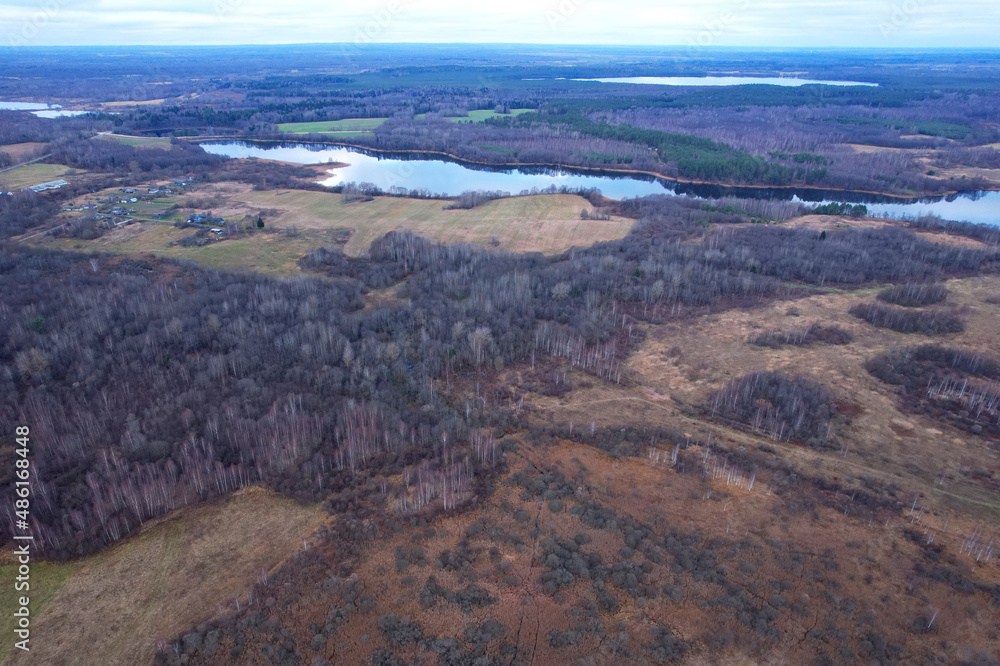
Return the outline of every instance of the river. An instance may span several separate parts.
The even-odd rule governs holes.
[[[239,142],[211,142],[200,144],[207,152],[233,158],[258,158],[302,164],[347,164],[342,167],[331,167],[329,177],[319,182],[331,187],[350,182],[374,184],[387,192],[397,187],[409,190],[425,190],[437,195],[454,196],[470,190],[504,191],[514,195],[552,187],[576,189],[596,188],[609,198],[620,199],[658,194],[669,194],[699,198],[734,196],[745,198],[770,198],[817,203],[842,202],[866,204],[872,216],[913,217],[930,213],[945,218],[1000,226],[1000,192],[970,192],[952,196],[898,201],[885,196],[803,189],[732,188],[709,185],[685,185],[638,175],[575,172],[570,169],[538,169],[471,166],[454,161],[400,155],[380,156],[349,148],[315,144],[264,145]]]

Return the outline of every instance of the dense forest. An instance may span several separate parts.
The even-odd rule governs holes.
[[[158,664],[275,663],[526,664],[538,654],[584,654],[595,663],[674,663],[746,652],[762,664],[783,649],[816,657],[812,664],[946,662],[986,666],[996,636],[963,638],[1000,604],[1000,587],[981,569],[996,559],[990,537],[963,509],[938,517],[931,492],[986,507],[998,482],[989,462],[1000,433],[1000,363],[975,347],[996,297],[984,295],[1000,268],[1000,229],[930,216],[885,223],[859,202],[995,188],[1000,120],[1000,69],[991,53],[709,52],[710,57],[643,47],[589,49],[354,44],[226,48],[23,49],[5,54],[0,99],[52,102],[89,113],[55,119],[0,109],[0,170],[12,167],[0,207],[0,432],[31,424],[31,531],[42,558],[62,563],[98,553],[181,508],[219,509],[243,489],[322,514],[323,523],[234,599],[210,598],[198,624],[145,637]],[[553,188],[522,201],[503,191],[466,191],[455,197],[362,182],[319,185],[327,166],[222,158],[198,147],[210,138],[351,145],[375,157],[402,150],[485,169],[633,171],[682,182],[673,194],[611,200],[594,189]],[[575,235],[551,254],[506,252],[507,243],[484,233],[477,244],[437,242],[402,229],[357,244],[365,216],[412,206],[414,221],[487,219],[492,226],[536,223],[528,214],[490,217],[523,204],[563,206],[545,220]],[[878,86],[663,87],[572,80],[616,76],[704,76],[739,70],[747,75],[866,80]],[[69,182],[54,190],[18,189],[33,178],[20,162]],[[954,427],[967,440],[918,434],[902,417]],[[208,267],[225,255],[242,266],[282,261],[279,275]],[[12,506],[16,476],[0,470],[0,501]],[[955,466],[928,471],[933,455],[955,457]],[[869,437],[885,450],[853,452],[859,437]],[[585,229],[620,228],[595,244]],[[15,531],[10,511],[0,517],[4,536]],[[171,240],[142,245],[153,228]],[[879,405],[859,407],[860,385]],[[963,551],[941,544],[957,534]]]
[[[467,495],[490,455],[475,444],[475,432],[513,419],[509,395],[488,389],[490,377],[508,365],[557,359],[610,382],[629,382],[622,362],[642,336],[636,321],[663,321],[705,309],[722,309],[792,295],[797,284],[855,287],[876,282],[918,282],[997,270],[1000,253],[932,244],[902,229],[844,230],[821,239],[815,232],[755,225],[711,232],[678,212],[675,199],[656,197],[632,203],[643,215],[628,238],[549,258],[438,244],[397,232],[374,244],[368,259],[347,258],[336,247],[306,256],[302,266],[334,277],[284,282],[247,274],[217,273],[186,264],[42,252],[13,246],[3,249],[3,327],[8,333],[0,350],[5,394],[0,419],[9,427],[26,419],[38,434],[37,467],[41,505],[32,515],[42,547],[55,558],[89,553],[134,531],[142,522],[183,504],[262,482],[292,496],[315,498],[354,482],[368,465],[409,468],[427,459],[441,476],[439,493],[455,498]],[[813,440],[823,433],[780,426],[800,419],[796,413],[763,415],[776,436]],[[365,292],[398,284],[405,305],[365,309]],[[769,385],[791,400],[816,394],[816,389],[776,379]],[[477,377],[475,394],[458,402],[447,398],[449,385]],[[752,391],[743,398],[718,398],[738,419],[755,399]]]
[[[713,66],[738,69],[765,76],[780,73],[782,64],[819,78],[849,78],[862,66],[878,87],[808,85],[797,88],[756,85],[717,88],[641,86],[583,81],[588,76],[706,75],[705,63],[689,58],[663,59],[638,48],[629,56],[614,49],[601,57],[580,51],[570,66],[546,54],[533,58],[498,47],[474,56],[459,47],[382,46],[368,49],[299,46],[272,48],[292,70],[277,68],[264,52],[248,59],[219,47],[144,55],[143,65],[125,57],[114,64],[85,48],[69,59],[52,54],[46,61],[46,76],[25,81],[37,74],[38,58],[12,57],[9,64],[11,75],[24,77],[0,83],[0,95],[90,103],[94,114],[72,118],[33,119],[33,137],[114,131],[153,136],[226,136],[263,139],[289,138],[284,123],[312,123],[354,119],[386,119],[371,131],[338,136],[327,133],[299,134],[294,138],[344,142],[382,150],[440,151],[473,161],[494,164],[540,164],[630,169],[686,180],[761,186],[791,185],[898,193],[954,191],[956,183],[934,176],[938,169],[966,166],[996,168],[996,151],[985,147],[998,141],[998,91],[974,54],[948,54],[949,77],[927,74],[942,55],[921,54],[901,66],[855,53],[775,54],[764,60],[739,61],[737,53],[718,54]],[[452,122],[472,111],[507,112],[515,109],[533,111],[519,116],[501,116],[481,122]],[[38,140],[0,122],[0,144]],[[94,103],[164,100],[155,104],[109,110]],[[917,149],[933,150],[935,167],[929,169],[909,151]],[[987,185],[975,174],[967,174],[959,189],[981,189]],[[198,54],[210,54],[214,69],[208,76]],[[906,150],[855,150],[857,144]],[[447,51],[450,65],[430,64]],[[409,59],[405,67],[398,63],[402,53]]]

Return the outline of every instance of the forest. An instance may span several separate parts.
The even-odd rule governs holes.
[[[971,251],[930,243],[905,230],[844,230],[820,239],[815,232],[752,225],[705,236],[703,227],[671,214],[674,204],[668,197],[638,203],[644,215],[628,238],[550,258],[431,243],[406,233],[393,233],[373,245],[369,259],[347,259],[335,248],[307,256],[302,265],[335,278],[281,282],[250,275],[218,273],[183,264],[105,256],[87,257],[8,246],[2,257],[4,399],[0,418],[7,427],[27,418],[39,436],[37,471],[44,501],[33,515],[43,548],[54,558],[80,556],[124,537],[148,520],[181,505],[259,482],[296,497],[316,498],[351,483],[359,469],[371,464],[400,469],[431,460],[431,470],[456,498],[468,494],[482,471],[484,452],[474,453],[473,432],[509,422],[503,393],[478,393],[457,404],[434,387],[469,375],[487,378],[508,365],[550,356],[610,382],[629,382],[622,361],[641,339],[640,321],[664,321],[687,312],[744,306],[794,294],[794,284],[853,287],[878,282],[921,282],[998,270],[999,251]],[[763,415],[777,436],[814,441],[821,433],[780,424],[801,419],[796,413]],[[401,283],[399,294],[409,305],[372,310],[365,308],[365,292]],[[744,418],[756,394],[735,386],[717,398],[735,418]],[[811,395],[817,390],[775,378],[780,395]]]
[[[33,444],[30,530],[45,566],[96,567],[164,527],[182,533],[192,509],[222,510],[252,490],[323,515],[270,567],[147,640],[147,659],[163,666],[228,663],[502,664],[555,663],[680,663],[741,655],[760,664],[786,653],[818,663],[949,663],[990,666],[996,635],[966,637],[992,620],[1000,597],[990,521],[999,481],[991,467],[1000,437],[1000,361],[990,355],[1000,262],[999,228],[925,215],[904,221],[874,218],[865,203],[828,203],[837,189],[846,201],[884,201],[996,189],[1000,70],[992,54],[976,52],[712,51],[712,58],[641,46],[535,52],[521,48],[368,44],[190,48],[24,49],[5,54],[0,98],[59,103],[87,114],[57,119],[0,109],[0,170],[30,161],[67,184],[40,193],[13,183],[0,201],[0,432],[30,422]],[[405,151],[485,169],[572,167],[571,173],[629,171],[702,190],[612,200],[590,186],[521,193],[467,190],[453,197],[362,182],[320,185],[334,165],[222,158],[199,146],[213,139],[353,146],[375,156]],[[619,76],[700,76],[728,69],[762,77],[794,71],[813,78],[863,78],[878,86],[736,86],[717,89],[606,84],[570,79]],[[373,210],[434,219],[453,234],[482,223],[474,242],[434,241],[401,225],[347,244]],[[529,245],[545,222],[570,237],[555,250],[512,252],[497,230],[515,225]],[[95,200],[145,209],[128,223],[100,222]],[[12,506],[16,476],[0,468],[0,502]],[[550,217],[536,220],[516,207],[529,200]],[[3,511],[1,542],[14,532],[15,516]]]

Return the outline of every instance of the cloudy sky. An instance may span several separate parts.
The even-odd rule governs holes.
[[[497,2],[449,0],[142,0],[0,0],[0,45],[254,44],[373,41],[386,42],[502,42],[506,43],[743,46],[850,46],[873,47],[967,46],[1000,47],[1000,2],[996,0],[819,0],[798,2],[777,0],[504,0]]]

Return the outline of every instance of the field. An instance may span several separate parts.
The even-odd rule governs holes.
[[[327,121],[292,123],[283,123],[278,125],[279,131],[298,134],[313,133],[320,133],[335,134],[342,138],[351,138],[371,134],[371,130],[378,129],[388,118],[356,118],[331,121]],[[448,117],[452,122],[481,122],[494,117],[510,117],[534,111],[534,109],[512,109],[510,114],[502,114],[492,110],[474,110],[469,112],[467,116],[459,117]],[[417,115],[418,120],[427,114]]]
[[[541,195],[497,200],[472,210],[445,210],[448,201],[381,197],[369,202],[342,203],[339,194],[296,190],[255,191],[237,184],[223,184],[191,194],[196,198],[216,196],[215,213],[233,220],[265,213],[266,229],[245,237],[196,247],[169,245],[194,232],[176,228],[167,221],[137,223],[105,233],[101,238],[92,241],[40,238],[35,242],[56,249],[141,254],[187,259],[218,269],[253,270],[273,275],[296,275],[299,271],[295,261],[313,248],[341,243],[346,232],[350,233],[344,251],[356,257],[365,254],[373,241],[394,230],[406,229],[442,242],[464,242],[513,251],[560,252],[573,247],[624,237],[630,230],[634,221],[620,217],[607,221],[581,220],[578,213],[590,204],[576,195]],[[183,207],[186,196],[174,197]]]
[[[159,148],[167,150],[171,149],[171,139],[163,137],[145,137],[122,135],[110,133],[112,134],[100,134],[97,138],[105,140],[113,140],[130,146],[144,148]]]
[[[464,117],[454,117],[449,119],[455,122],[481,122],[496,117],[508,117],[515,116],[535,111],[535,109],[512,109],[509,114],[498,113],[492,110],[476,110],[470,111],[468,115]]]
[[[309,122],[297,123],[285,123],[277,125],[281,132],[298,133],[341,132],[356,132],[375,129],[381,126],[388,118],[357,118],[332,121]]]
[[[276,227],[295,226],[302,230],[340,228],[351,228],[354,232],[345,249],[348,254],[359,256],[365,253],[372,242],[390,231],[404,229],[444,242],[464,242],[486,245],[495,239],[498,248],[516,252],[531,251],[556,253],[570,248],[622,237],[630,231],[633,221],[621,218],[605,221],[580,220],[580,211],[590,206],[583,198],[572,195],[543,195],[497,200],[471,210],[443,210],[448,202],[437,200],[418,200],[380,196],[371,202],[341,203],[340,195],[317,192],[279,190],[263,192],[248,192],[240,196],[244,202],[258,208],[279,210],[280,214],[270,223]]]
[[[59,179],[80,172],[64,165],[41,163],[35,163],[0,173],[0,187],[13,191],[17,191],[32,186]]]
[[[296,261],[309,250],[334,242],[321,233],[292,235],[280,233],[257,233],[247,237],[209,244],[201,247],[183,247],[169,244],[195,232],[191,229],[180,230],[165,222],[141,222],[108,232],[96,241],[45,239],[39,244],[55,249],[89,252],[109,252],[125,254],[150,254],[162,257],[191,260],[212,268],[223,270],[251,270],[270,275],[281,276],[293,275],[299,272]]]
[[[1000,465],[1000,451],[930,416],[905,414],[898,410],[893,390],[870,375],[862,366],[867,360],[892,348],[932,343],[995,354],[994,331],[1000,319],[1000,306],[987,301],[1000,289],[1000,278],[985,277],[949,281],[949,304],[961,308],[967,321],[966,332],[932,338],[875,328],[847,313],[852,304],[872,301],[878,289],[823,294],[748,310],[735,310],[649,327],[647,342],[628,360],[630,387],[599,385],[573,392],[561,400],[539,396],[534,400],[539,419],[605,425],[676,425],[703,439],[714,428],[742,446],[760,446],[766,439],[709,423],[686,412],[685,405],[704,405],[726,381],[754,372],[772,370],[803,375],[827,386],[846,411],[856,414],[841,435],[845,450],[822,452],[795,446],[782,447],[784,455],[842,476],[868,475],[900,485],[931,500],[996,517],[1000,512],[994,481],[978,476],[975,470]],[[814,322],[847,330],[855,339],[846,346],[821,345],[767,349],[750,345],[746,340],[753,333],[799,330]]]
[[[0,146],[0,151],[9,154],[15,163],[32,159],[38,155],[44,154],[47,144],[39,142],[30,142],[28,143],[10,144]]]
[[[226,605],[247,593],[262,573],[280,564],[285,557],[302,547],[302,541],[323,521],[323,512],[258,489],[248,489],[221,501],[181,510],[154,524],[148,525],[142,533],[94,556],[68,564],[32,564],[33,616],[30,658],[17,651],[4,663],[94,666],[130,665],[151,662],[157,637],[167,637],[218,612],[220,604]],[[12,597],[6,585],[3,594],[2,633],[10,637]],[[12,580],[13,564],[0,567],[4,580]],[[2,641],[0,659],[10,647],[11,640]]]

